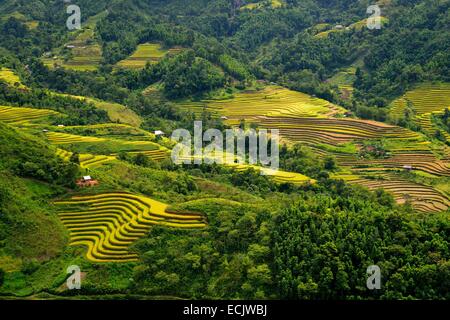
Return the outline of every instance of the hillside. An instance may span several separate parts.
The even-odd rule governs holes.
[[[54,197],[65,192],[64,186],[71,184],[78,171],[76,165],[62,162],[54,153],[54,149],[48,145],[28,135],[22,133],[0,122],[1,141],[2,145],[0,152],[0,209],[2,213],[0,217],[1,240],[0,257],[0,268],[6,272],[4,283],[0,290],[1,294],[13,292],[20,296],[32,294],[34,285],[38,286],[49,280],[43,279],[34,279],[28,275],[38,270],[40,264],[47,264],[54,260],[58,260],[66,245],[68,237],[49,201]]]
[[[82,11],[81,30],[66,29],[66,3],[54,0],[9,0],[0,2],[0,299],[96,299],[359,300],[450,299],[450,214],[449,33],[449,0],[379,1],[382,12],[381,30],[366,29],[368,16],[366,1],[286,1],[158,0],[76,1]],[[277,153],[270,147],[270,156],[278,157],[279,170],[272,170],[260,159],[265,145],[257,144],[258,162],[250,163],[252,150],[246,146],[239,154],[208,154],[213,143],[223,143],[227,130],[278,130],[281,142]],[[170,155],[178,146],[169,136],[178,129],[195,137],[194,121],[202,121],[203,132],[216,133],[199,143],[193,138],[183,159],[192,163],[176,164]],[[367,267],[374,264],[382,269],[382,289],[374,291],[366,289]],[[82,289],[74,291],[66,287],[67,266],[78,265],[82,271]],[[202,160],[197,151],[207,154],[204,160],[220,159],[214,163],[194,164],[191,160]],[[275,146],[273,134],[267,144]]]

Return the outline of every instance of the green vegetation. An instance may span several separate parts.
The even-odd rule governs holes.
[[[187,51],[172,58],[163,61],[155,68],[154,73],[156,77],[159,74],[163,75],[162,77],[162,81],[164,85],[164,91],[169,98],[179,98],[189,96],[195,93],[199,93],[212,90],[223,85],[225,81],[224,77],[220,69],[214,66],[209,62],[202,58],[196,57],[193,51]]]
[[[99,43],[96,41],[95,32],[96,23],[103,17],[104,17],[106,12],[102,12],[86,21],[83,31],[74,31],[73,39],[64,45],[64,48],[60,48],[55,52],[46,52],[42,60],[47,67],[54,68],[61,67],[77,71],[93,71],[98,68],[102,59],[102,49]]]
[[[41,114],[45,113],[52,114],[46,109],[51,109],[63,113],[60,117],[57,116],[53,117],[53,123],[67,125],[86,124],[102,122],[106,122],[108,119],[106,112],[101,110],[96,109],[94,105],[81,100],[66,96],[61,96],[50,93],[46,90],[38,89],[25,91],[18,88],[9,86],[0,81],[0,104],[24,107],[32,107],[42,109]]]
[[[26,88],[21,82],[19,77],[11,70],[7,68],[1,68],[0,71],[0,79],[7,83],[9,86],[13,86],[21,89],[25,89]]]
[[[315,203],[301,202],[293,206],[277,217],[274,235],[276,283],[280,296],[293,299],[344,299],[350,295],[354,298],[409,299],[433,299],[433,291],[444,299],[449,299],[447,288],[449,272],[447,258],[440,259],[448,255],[448,219],[443,215],[426,218],[405,217],[395,213],[364,208],[371,200],[367,200],[359,206],[358,212],[350,212],[340,213],[333,209],[333,214],[327,213],[328,208],[322,207],[320,202]],[[379,293],[371,293],[366,290],[363,284],[366,278],[365,270],[348,268],[348,264],[355,265],[355,260],[363,265],[377,264],[383,271],[383,281],[385,289]],[[433,246],[437,242],[444,246]],[[413,273],[415,280],[410,279]],[[350,257],[347,252],[353,252]],[[378,202],[384,201],[379,197]],[[293,255],[299,259],[292,259]],[[421,233],[416,233],[419,228]]]
[[[194,0],[190,1],[104,0],[77,0],[82,10],[82,30],[67,32],[65,4],[55,0],[8,0],[0,3],[0,297],[25,298],[88,298],[279,299],[449,299],[450,220],[449,69],[448,0],[379,1],[384,16],[380,30],[367,29],[367,2],[314,0],[258,1]],[[239,164],[174,165],[169,156],[175,143],[168,138],[175,129],[184,128],[192,133],[194,120],[203,120],[203,129],[278,129],[281,137],[280,170],[274,173],[257,165]],[[82,268],[82,289],[74,293],[66,288],[67,266],[75,264]],[[382,268],[382,290],[366,290],[367,266],[375,264]]]
[[[145,67],[147,63],[155,64],[162,58],[167,54],[174,54],[181,51],[181,49],[175,49],[175,48],[167,50],[162,48],[160,44],[147,43],[139,45],[134,53],[128,58],[117,63],[118,67],[134,69],[141,69]]]

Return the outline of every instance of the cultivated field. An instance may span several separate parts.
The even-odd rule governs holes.
[[[175,48],[167,49],[163,48],[161,44],[157,43],[146,43],[139,45],[134,53],[129,57],[117,63],[117,67],[132,69],[141,69],[145,67],[147,63],[155,64],[167,54],[175,54],[181,51],[181,48]]]
[[[0,80],[1,80],[5,81],[8,85],[18,87],[16,88],[25,89],[28,88],[24,85],[22,83],[19,77],[11,69],[5,68],[1,67],[3,68],[0,68]]]
[[[159,161],[168,158],[169,154],[167,149],[153,142],[149,141],[124,140],[91,136],[85,136],[56,132],[47,132],[46,135],[49,142],[62,148],[66,145],[70,145],[72,149],[75,148],[81,155],[85,154],[86,157],[91,157],[91,159],[94,163],[110,161],[116,157],[121,152],[125,152],[131,154],[143,154],[152,160]],[[80,156],[80,162],[84,161]],[[64,159],[67,155],[66,153],[63,157]]]
[[[134,111],[127,107],[123,105],[117,103],[109,102],[93,98],[83,96],[79,96],[67,94],[63,94],[54,92],[49,92],[52,94],[58,96],[65,97],[69,97],[74,99],[83,100],[89,103],[94,104],[96,108],[106,111],[110,120],[117,123],[127,124],[136,127],[140,127],[142,120]]]
[[[274,181],[281,184],[284,183],[290,183],[294,185],[303,185],[309,183],[313,184],[317,181],[309,177],[299,173],[282,171],[283,170],[272,170],[272,169],[255,165],[251,165],[246,163],[233,163],[233,160],[226,161],[227,154],[223,154],[222,164],[225,166],[230,167],[237,171],[244,171],[252,169],[265,175],[269,177]],[[232,159],[237,160],[237,156],[227,155]],[[180,159],[190,159],[185,157]],[[192,161],[195,157],[191,157]],[[214,156],[209,158],[214,159]],[[216,156],[215,159],[219,159]]]
[[[42,58],[43,63],[50,68],[58,66],[77,71],[93,71],[97,69],[102,59],[102,50],[101,46],[97,41],[95,37],[95,31],[96,23],[108,13],[104,11],[95,16],[90,17],[86,23],[82,24],[82,31],[76,31],[75,39],[65,44],[65,47],[70,50],[70,55],[69,59],[64,59],[59,52],[50,57]]]
[[[448,210],[450,206],[450,200],[447,195],[429,186],[411,182],[406,180],[402,180],[394,177],[383,177],[381,174],[380,179],[371,179],[359,178],[346,180],[349,182],[358,184],[367,187],[372,190],[383,189],[393,194],[396,201],[401,204],[409,203],[417,210],[423,212],[439,212]]]
[[[362,28],[367,28],[367,19],[363,19],[347,26],[343,26],[342,28],[336,28],[336,26],[333,27],[333,29],[328,30],[320,32],[315,35],[316,38],[325,38],[334,33],[339,33],[347,31],[356,31],[364,29]],[[382,26],[390,21],[389,20],[389,19],[385,17],[381,17],[381,24]]]
[[[407,152],[399,153],[395,154],[388,158],[384,159],[373,159],[367,160],[363,159],[359,159],[355,156],[341,155],[335,155],[340,165],[352,167],[352,170],[359,171],[367,171],[371,169],[377,171],[392,169],[402,169],[406,166],[413,168],[411,169],[421,171],[438,176],[450,176],[450,171],[449,162],[439,160],[430,152],[425,151],[423,152],[417,152],[413,153]]]
[[[46,135],[48,140],[53,144],[60,145],[64,144],[81,143],[94,143],[103,142],[107,140],[103,138],[92,137],[88,136],[81,136],[63,133],[57,132],[47,132]]]
[[[61,66],[61,67],[77,71],[93,71],[97,69],[102,59],[102,50],[100,45],[94,41],[94,30],[90,29],[87,29],[77,36],[76,39],[66,44],[66,46],[71,52],[70,58],[66,60],[56,54],[53,57],[43,58],[43,62],[47,67],[52,68],[55,66]]]
[[[113,123],[104,123],[100,124],[86,125],[71,126],[67,126],[63,128],[64,133],[66,133],[85,136],[84,135],[108,138],[122,139],[129,140],[141,140],[154,139],[154,134],[142,129],[127,124]]]
[[[249,3],[245,5],[240,8],[242,10],[250,10],[259,9],[263,8],[264,4],[262,4],[266,1],[261,1],[259,2]],[[270,7],[275,9],[278,8],[282,7],[284,5],[284,1],[280,0],[271,0],[270,3]]]
[[[80,163],[80,167],[82,168],[86,168],[91,169],[99,166],[105,163],[115,160],[117,158],[114,156],[95,155],[89,154],[80,154],[79,157]],[[56,154],[66,161],[70,161],[69,160],[73,153],[62,149],[58,148],[56,152]]]
[[[242,119],[253,121],[261,116],[290,118],[305,117],[324,117],[345,112],[345,109],[332,104],[325,100],[313,97],[309,95],[277,86],[269,86],[260,90],[246,91],[235,94],[233,98],[221,100],[205,100],[198,102],[185,102],[178,104],[182,107],[191,110],[200,115],[204,108],[214,114],[228,117],[227,123],[232,124],[236,124]]]
[[[390,112],[390,118],[397,119],[404,117],[409,105],[409,107],[412,111],[412,117],[415,122],[420,125],[421,129],[429,135],[433,135],[438,128],[433,124],[431,119],[433,114],[442,114],[446,109],[450,108],[450,83],[425,83],[406,93],[401,97],[392,102]],[[450,140],[450,135],[443,131],[441,131],[449,142]]]
[[[434,153],[437,147],[422,134],[397,126],[375,121],[347,118],[343,115],[347,111],[324,100],[276,86],[269,86],[264,89],[237,93],[229,99],[205,100],[198,102],[186,102],[178,104],[199,114],[206,109],[218,117],[223,116],[228,125],[237,125],[242,119],[266,129],[279,129],[283,141],[305,144],[311,147],[319,157],[333,156],[339,164],[357,184],[370,186],[364,183],[361,175],[368,172],[381,176],[388,172],[401,172],[407,170],[432,178],[448,177],[450,173],[450,163],[446,158],[439,159]],[[399,196],[406,197],[410,194],[413,206],[422,211],[433,211],[446,210],[446,201],[425,202],[421,204],[423,197],[419,197],[420,189],[417,193],[404,182],[393,184],[380,183],[377,185],[393,193],[397,201],[402,202]],[[358,151],[367,140],[382,140],[387,149],[386,158],[366,159],[359,156]],[[300,184],[310,181],[308,177],[295,177],[283,171],[272,176],[276,182],[294,182]],[[335,84],[343,88],[354,71],[349,69],[333,78]],[[431,192],[443,198],[441,192],[430,186],[426,186],[427,196]],[[369,187],[374,188],[379,181],[377,180]],[[246,166],[235,166],[240,170],[244,170]]]
[[[0,120],[8,123],[17,125],[31,123],[29,122],[44,120],[53,115],[58,115],[59,113],[55,111],[46,109],[37,109],[21,107],[14,107],[0,106]]]
[[[59,217],[70,232],[70,246],[82,245],[87,247],[87,259],[94,262],[124,262],[137,260],[137,255],[128,251],[128,247],[136,240],[145,235],[153,225],[159,225],[168,227],[193,229],[206,227],[206,220],[201,214],[191,213],[173,213],[168,211],[168,205],[143,196],[127,193],[117,192],[86,196],[75,196],[68,200],[54,202],[60,209]]]
[[[335,74],[332,78],[328,79],[328,81],[330,84],[338,86],[339,90],[341,91],[343,99],[344,98],[348,98],[352,95],[354,88],[353,89],[353,84],[356,78],[355,74],[356,72],[356,68],[354,67],[351,67],[344,69]]]
[[[3,15],[1,19],[2,20],[4,21],[9,19],[10,18],[14,18],[18,20],[22,23],[26,25],[28,28],[32,30],[37,28],[39,24],[39,21],[33,20],[32,19],[27,17],[23,14],[17,11],[11,12],[13,13]]]
[[[127,107],[123,105],[117,103],[107,102],[101,100],[90,98],[85,98],[86,102],[92,103],[99,109],[106,111],[111,121],[127,124],[132,125],[130,126],[140,127],[142,120],[134,111]]]

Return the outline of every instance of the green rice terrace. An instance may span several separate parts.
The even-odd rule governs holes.
[[[102,59],[102,50],[101,46],[96,39],[95,32],[96,23],[106,14],[103,12],[89,19],[85,24],[84,29],[78,31],[74,31],[73,39],[64,45],[64,48],[60,48],[54,52],[47,52],[45,56],[42,59],[43,63],[48,67],[52,68],[57,67],[61,67],[77,71],[93,71],[97,69]],[[63,53],[64,49],[69,53]]]
[[[173,55],[177,53],[181,52],[182,48],[176,48],[164,49],[161,44],[155,43],[147,43],[139,45],[134,53],[129,57],[117,63],[117,67],[123,68],[136,69],[141,69],[145,67],[147,63],[155,64],[166,55]]]

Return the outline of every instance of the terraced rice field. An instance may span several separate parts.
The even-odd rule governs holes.
[[[88,136],[84,136],[64,133],[58,132],[47,132],[46,135],[48,139],[51,143],[56,145],[71,144],[87,143],[91,144],[102,144],[108,149],[113,149],[118,150],[117,152],[123,151],[128,152],[140,152],[160,150],[161,146],[153,142],[149,141],[138,141],[103,138]]]
[[[309,95],[277,86],[268,86],[261,90],[243,92],[235,94],[234,98],[226,100],[206,100],[199,102],[186,102],[178,104],[182,107],[201,114],[205,108],[213,114],[218,115],[226,116],[228,124],[236,124],[242,119],[252,121],[256,120],[259,116],[294,118],[295,117],[323,117],[345,112],[345,109],[332,104],[325,100],[313,97]]]
[[[353,92],[354,88],[353,89],[353,84],[356,79],[355,72],[356,74],[356,68],[354,67],[350,67],[340,71],[335,75],[327,81],[331,84],[338,86],[338,87],[342,93],[343,98],[347,98],[350,97]]]
[[[253,3],[249,3],[241,7],[240,10],[251,10],[263,8],[263,3],[261,2],[257,2]],[[284,4],[284,2],[280,0],[271,0],[271,4],[270,2],[271,8],[277,9],[275,8],[281,8]]]
[[[152,226],[157,225],[176,228],[191,229],[205,228],[207,224],[205,217],[197,213],[181,213],[169,212],[168,205],[143,196],[119,192],[85,196],[75,196],[68,200],[54,202],[60,208],[59,217],[70,233],[70,245],[87,247],[86,258],[93,262],[128,262],[137,260],[137,255],[129,251],[129,246],[135,241],[146,234]]]
[[[96,137],[110,138],[114,138],[118,139],[122,138],[132,140],[140,140],[153,139],[154,135],[144,130],[127,124],[111,123],[102,123],[100,124],[87,125],[71,126],[67,126],[63,129],[65,133],[82,135],[88,135],[94,132]]]
[[[439,129],[432,123],[432,115],[442,114],[446,109],[450,108],[450,83],[438,83],[434,84],[430,83],[426,83],[419,86],[415,89],[407,92],[400,98],[396,100],[391,104],[390,115],[392,118],[397,119],[403,117],[409,101],[415,113],[414,120],[421,128],[424,132],[432,136]],[[441,131],[448,142],[450,140],[450,135],[441,129]]]
[[[438,83],[434,84],[430,83],[426,83],[419,86],[415,89],[407,92],[400,98],[394,101],[391,105],[390,115],[402,117],[407,106],[408,101],[412,102],[412,107],[418,116],[435,112],[443,112],[445,109],[450,107],[450,83]]]
[[[177,48],[165,49],[158,43],[146,43],[139,45],[134,53],[129,57],[117,63],[117,67],[132,69],[141,69],[145,67],[147,63],[155,64],[161,59],[168,54],[172,55],[177,53],[181,51],[181,48]]]
[[[256,166],[245,164],[230,164],[226,166],[230,166],[234,168],[238,171],[244,171],[252,168],[258,171],[262,171],[266,175],[273,179],[273,181],[281,184],[284,183],[290,183],[296,185],[302,185],[306,183],[314,183],[317,181],[299,173],[289,172],[284,171],[280,170],[272,170],[269,168],[264,168]]]
[[[47,132],[46,135],[49,141],[53,144],[62,145],[60,144],[65,144],[80,143],[87,142],[91,143],[107,141],[103,138],[92,137],[88,136],[82,136],[63,133],[57,132]]]
[[[77,36],[76,39],[66,44],[66,45],[71,51],[71,57],[67,60],[63,60],[60,56],[56,55],[48,58],[43,58],[43,63],[48,67],[53,69],[54,65],[77,71],[93,71],[97,69],[102,59],[102,50],[100,45],[94,41],[94,30],[88,28]]]
[[[329,36],[330,34],[335,33],[339,33],[344,32],[350,30],[362,30],[362,29],[367,27],[367,19],[363,19],[348,26],[341,29],[337,29],[335,28],[317,33],[314,37],[319,38],[325,38]],[[381,17],[381,24],[382,26],[389,22],[389,19],[385,17]]]
[[[89,136],[85,136],[56,132],[47,132],[46,135],[48,140],[55,145],[78,144],[82,143],[91,146],[96,144],[105,146],[105,150],[114,149],[126,152],[132,154],[136,154],[140,153],[155,161],[160,161],[169,157],[169,150],[151,141],[144,141],[122,140]],[[114,152],[108,152],[103,155],[94,155],[82,153],[80,155],[80,163],[82,167],[89,167],[113,160],[117,157],[118,151]],[[67,154],[60,153],[64,158],[71,156],[67,151]]]
[[[306,183],[312,183],[312,184],[316,183],[316,180],[310,178],[302,174],[298,173],[282,171],[280,170],[273,172],[270,170],[266,170],[266,174],[271,177],[274,181],[281,184],[284,183],[290,183],[296,185],[302,185]]]
[[[450,206],[450,199],[444,194],[431,187],[399,179],[374,180],[361,178],[356,179],[349,179],[348,182],[365,186],[372,190],[383,189],[393,194],[394,198],[399,204],[403,204],[409,201],[415,209],[421,212],[437,212],[446,211]]]
[[[86,22],[82,24],[83,31],[77,31],[78,33],[73,41],[68,42],[65,46],[70,49],[71,55],[69,59],[65,61],[57,52],[53,57],[43,58],[42,61],[47,67],[52,68],[56,65],[69,69],[77,71],[93,71],[97,69],[102,60],[102,49],[100,44],[95,40],[95,31],[96,23],[108,14],[106,10],[94,16],[90,17]]]
[[[426,113],[418,115],[415,117],[415,121],[420,125],[422,131],[431,136],[435,135],[436,131],[440,131],[443,136],[445,140],[450,142],[450,134],[441,128],[434,124],[432,120],[433,116],[443,114],[444,112],[435,111],[435,112],[430,113]]]
[[[94,104],[96,108],[106,111],[110,120],[117,123],[126,124],[136,127],[140,127],[142,121],[141,117],[132,110],[123,105],[116,103],[108,102],[97,99],[92,98],[83,96],[77,96],[73,95],[50,92],[52,95],[71,98],[81,100]]]
[[[264,128],[273,129],[279,129],[282,136],[292,141],[315,145],[316,144],[323,144],[336,145],[357,140],[384,138],[392,138],[404,140],[417,140],[422,139],[420,135],[409,130],[399,127],[373,121],[350,119],[318,118],[292,118],[270,117],[259,117],[256,122]]]
[[[269,168],[243,163],[234,163],[226,159],[227,155],[224,154],[222,162],[224,166],[230,167],[238,171],[244,171],[249,169],[253,169],[260,172],[265,175],[269,177],[274,181],[281,184],[284,183],[290,183],[296,185],[303,185],[307,183],[313,184],[317,181],[309,177],[299,173],[282,171],[283,170],[273,170]],[[184,159],[190,159],[188,158],[181,158]],[[194,157],[190,158],[194,160]]]
[[[18,75],[17,75],[10,69],[2,67],[1,69],[0,67],[0,80],[2,80],[6,82],[9,86],[14,86],[20,89],[26,89],[28,88],[24,85],[23,85]]]
[[[408,152],[394,154],[393,156],[385,159],[373,159],[369,160],[359,159],[355,156],[343,155],[336,155],[336,158],[341,166],[350,166],[353,170],[360,171],[367,171],[371,169],[376,171],[380,171],[388,169],[403,169],[404,166],[411,166],[415,170],[419,170],[431,174],[439,176],[450,176],[450,162],[438,160],[431,152],[425,152],[406,153]]]
[[[143,121],[139,115],[138,115],[132,110],[123,105],[117,103],[107,102],[96,99],[88,98],[84,98],[88,103],[92,103],[99,109],[106,111],[111,121],[130,125],[136,127],[140,127]]]
[[[74,42],[69,45],[75,45],[76,47],[72,49],[73,57],[67,61],[63,62],[63,67],[77,71],[93,71],[97,69],[102,59],[102,53],[101,46],[97,44],[79,44],[78,42]]]
[[[146,151],[129,152],[129,154],[143,154],[150,159],[154,161],[161,161],[170,157],[170,154],[168,150],[163,148],[162,149]]]
[[[33,121],[37,121],[45,119],[53,115],[58,115],[59,113],[55,111],[46,109],[37,109],[21,107],[14,107],[0,106],[0,120],[12,124],[25,124]]]

